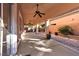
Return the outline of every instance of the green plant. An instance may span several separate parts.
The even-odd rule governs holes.
[[[67,35],[71,34],[70,35],[74,34],[73,33],[73,31],[71,27],[67,25],[61,27],[57,30],[62,34]]]

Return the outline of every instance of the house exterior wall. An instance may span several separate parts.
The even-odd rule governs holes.
[[[59,18],[53,21],[51,21],[51,24],[57,23],[55,24],[57,25],[51,25],[49,26],[48,31],[52,32],[53,33],[58,32],[58,28],[62,26],[67,25],[71,26],[74,31],[73,31],[75,35],[79,35],[79,12],[69,15],[65,16],[66,17]]]

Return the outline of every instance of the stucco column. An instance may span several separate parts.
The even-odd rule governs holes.
[[[50,21],[51,20],[47,20],[46,22],[46,26],[45,31],[47,34],[48,27],[49,29]]]
[[[36,33],[40,32],[39,31],[39,27],[38,29],[39,25],[38,23],[36,26]]]
[[[0,47],[1,51],[0,49],[0,55],[2,55],[3,47],[3,26],[4,28],[3,19],[3,3],[1,3],[1,13],[0,24],[0,35],[1,33],[0,38]]]
[[[17,4],[10,4],[9,7],[9,12],[10,10],[9,14],[10,18],[9,19],[9,33],[6,38],[7,40],[7,55],[15,55],[17,51]]]
[[[35,26],[33,26],[33,33],[35,30]]]
[[[46,22],[46,26],[47,28],[50,24],[50,21],[48,19]]]

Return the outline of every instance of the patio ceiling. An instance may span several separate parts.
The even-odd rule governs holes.
[[[20,3],[19,6],[20,4],[20,9],[25,23],[26,24],[30,22],[30,23],[35,24],[45,21],[51,18],[56,17],[56,16],[68,11],[73,9],[79,7],[79,4],[75,3],[77,4],[68,4],[62,3],[64,4],[60,3],[56,4],[58,3],[39,3],[39,9],[40,11],[45,13],[47,15],[44,15],[41,19],[39,16],[33,17],[34,13],[36,10],[36,4],[34,3]]]

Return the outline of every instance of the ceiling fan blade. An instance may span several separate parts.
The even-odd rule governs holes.
[[[45,13],[41,13],[39,14],[45,15]]]
[[[37,14],[36,12],[35,15],[33,16],[34,18]]]
[[[37,14],[41,17],[43,17],[39,14],[41,13]]]

